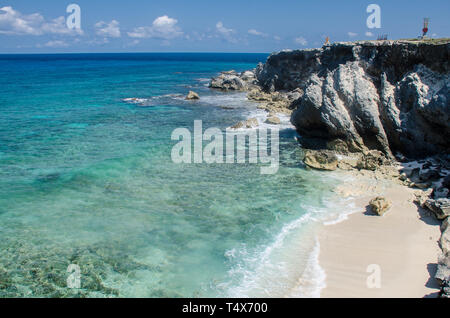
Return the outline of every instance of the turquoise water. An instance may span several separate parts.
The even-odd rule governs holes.
[[[174,164],[171,160],[171,132],[178,127],[193,129],[193,120],[202,120],[204,129],[211,127],[227,128],[257,108],[243,94],[217,92],[206,88],[206,80],[221,70],[234,69],[240,71],[252,68],[268,56],[261,54],[89,54],[83,55],[50,55],[0,56],[0,297],[128,297],[309,296],[308,288],[299,286],[299,280],[314,282],[316,273],[310,265],[315,243],[313,232],[318,219],[327,214],[327,204],[333,200],[332,187],[338,182],[320,173],[306,170],[299,160],[301,150],[294,139],[295,130],[289,129],[280,130],[280,169],[276,175],[261,175],[259,164]],[[81,270],[81,289],[67,288],[68,264],[78,264]],[[191,89],[202,96],[199,102],[188,102],[176,94],[185,95]],[[123,98],[145,98],[143,105],[126,103]]]

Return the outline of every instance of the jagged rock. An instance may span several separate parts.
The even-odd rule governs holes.
[[[450,218],[446,217],[441,226],[441,236],[439,242],[441,248],[444,253],[446,254],[450,252],[450,228],[448,225],[448,219]]]
[[[448,175],[443,179],[442,186],[448,189],[450,189],[450,174]]]
[[[246,128],[254,128],[259,126],[258,120],[255,118],[250,118],[244,121],[241,121],[236,124],[230,127],[233,129]]]
[[[247,93],[247,97],[249,100],[260,101],[272,101],[272,97],[271,94],[270,94],[263,92],[259,89],[252,89]]]
[[[185,99],[188,100],[196,100],[200,99],[199,95],[197,93],[193,91],[189,91],[189,92]]]
[[[292,114],[291,121],[302,136],[320,138],[328,140],[339,138],[347,142],[350,151],[360,151],[365,148],[379,150],[389,157],[395,152],[401,152],[410,157],[418,157],[446,152],[450,149],[450,104],[448,100],[450,83],[449,70],[449,42],[438,44],[417,43],[405,41],[336,43],[319,49],[307,50],[284,51],[270,55],[265,64],[258,65],[256,72],[257,80],[266,92],[295,89],[300,88],[304,93],[295,103],[296,110]]]
[[[449,282],[450,280],[450,256],[447,254],[442,254],[438,259],[438,263],[437,270],[435,276],[436,280],[442,285],[445,281]]]
[[[425,182],[430,181],[434,181],[438,180],[441,176],[439,172],[437,170],[431,169],[426,169],[426,168],[421,170],[418,177],[420,181]],[[423,169],[425,166],[424,164]]]
[[[288,99],[288,100],[292,102],[297,100],[302,97],[304,93],[302,89],[298,88],[297,88],[292,91],[287,93],[286,96]]]
[[[336,170],[338,163],[338,159],[336,155],[332,152],[328,151],[318,151],[308,150],[305,152],[304,163],[310,167],[321,170]]]
[[[277,125],[281,123],[280,119],[278,117],[274,116],[269,116],[266,120],[265,122],[271,124]]]
[[[442,187],[438,187],[434,189],[432,195],[434,199],[445,198],[449,198],[449,196],[450,192],[448,188]]]
[[[250,71],[243,71],[240,76],[243,81],[248,82],[253,82],[256,78],[254,72]]]
[[[214,88],[216,88],[226,90],[245,90],[247,87],[246,83],[238,76],[234,74],[223,73],[218,76],[214,78],[212,78],[209,87]]]
[[[373,212],[380,216],[384,215],[389,209],[391,207],[392,203],[384,197],[380,196],[373,199],[369,202],[369,204]]]
[[[327,145],[327,149],[336,151],[342,153],[347,153],[348,151],[348,147],[345,141],[344,141],[340,139],[334,139],[334,140],[327,142],[326,147]]]
[[[380,151],[372,150],[364,153],[360,160],[358,161],[357,166],[358,169],[362,169],[375,171],[378,167],[384,164],[385,164],[385,157]]]
[[[410,185],[410,187],[421,189],[427,189],[431,187],[431,183],[424,183],[416,182],[412,182]]]
[[[420,207],[425,208],[425,203],[429,198],[432,192],[432,189],[429,189],[425,191],[418,190],[414,193],[415,197],[414,202],[418,204]]]
[[[450,199],[445,198],[442,198],[438,199],[429,199],[425,201],[424,206],[433,212],[433,213],[437,219],[442,220],[449,216],[450,214]]]
[[[440,226],[441,232],[442,232],[446,231],[449,226],[449,217],[445,218],[442,222],[441,227]]]

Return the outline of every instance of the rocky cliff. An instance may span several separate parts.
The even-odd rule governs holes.
[[[440,43],[404,41],[367,41],[365,42],[338,43],[311,50],[282,51],[271,55],[264,64],[260,64],[255,71],[258,84],[266,92],[298,90],[302,92],[290,107],[294,109],[291,120],[302,137],[316,140],[344,142],[349,151],[356,152],[375,148],[391,158],[393,153],[400,152],[410,157],[422,157],[439,153],[450,153],[450,107],[449,40]]]

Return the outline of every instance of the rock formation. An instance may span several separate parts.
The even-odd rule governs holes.
[[[347,144],[350,151],[361,151],[365,149],[375,149],[392,158],[394,152],[401,152],[410,157],[422,157],[442,152],[446,152],[450,149],[449,58],[450,43],[432,44],[403,41],[370,41],[365,42],[338,43],[317,49],[289,51],[283,51],[271,55],[265,64],[260,64],[255,71],[259,85],[267,92],[300,90],[304,93],[292,104],[295,108],[291,121],[303,137],[321,138],[326,140],[341,139]]]
[[[201,98],[199,96],[196,92],[190,91],[189,90],[188,94],[185,99],[188,100],[197,100]]]
[[[369,202],[369,204],[373,212],[378,215],[381,216],[383,215],[388,211],[392,204],[390,201],[383,197],[380,197],[380,196],[373,199]]]

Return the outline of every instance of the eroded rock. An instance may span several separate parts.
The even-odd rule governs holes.
[[[338,159],[335,153],[328,151],[318,151],[308,150],[305,152],[304,163],[310,167],[321,170],[336,170],[338,165]]]
[[[392,204],[391,201],[390,201],[384,197],[380,196],[378,196],[370,201],[369,204],[371,208],[374,213],[380,216],[384,215],[390,208]]]

